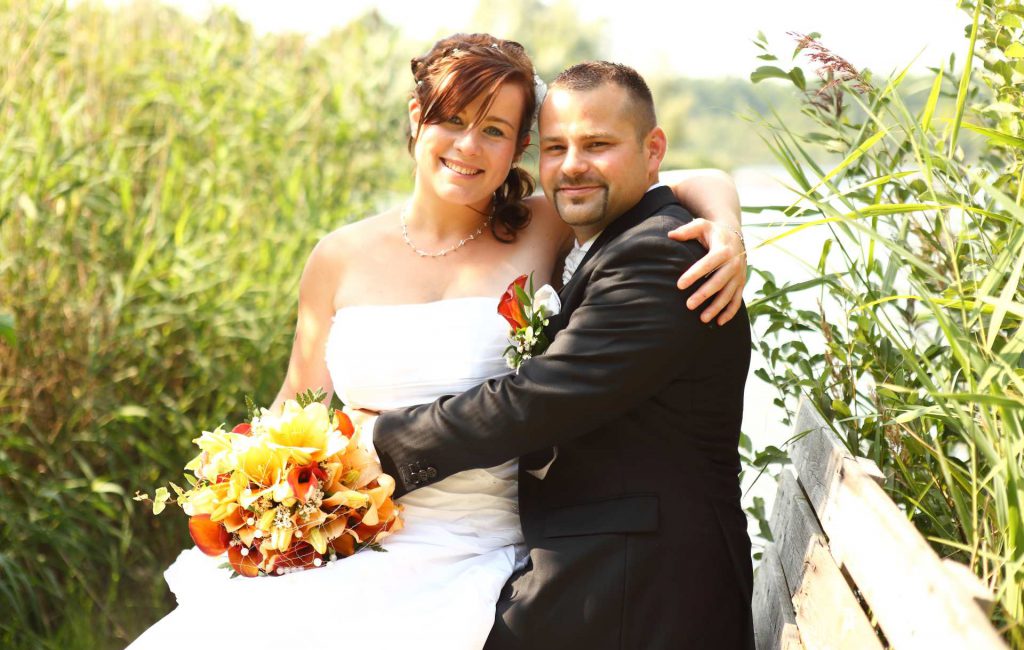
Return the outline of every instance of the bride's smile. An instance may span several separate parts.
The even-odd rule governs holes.
[[[445,117],[438,123],[421,122],[422,112],[419,103],[414,100],[410,103],[410,119],[414,134],[418,131],[414,149],[417,183],[415,199],[433,202],[437,200],[460,206],[470,206],[479,211],[487,211],[494,191],[503,182],[516,156],[520,117],[525,98],[522,88],[516,84],[502,84],[494,94],[477,97],[456,114]]]
[[[455,162],[444,158],[440,160],[445,167],[459,175],[464,176],[474,176],[482,172],[484,170],[477,169],[464,165]]]

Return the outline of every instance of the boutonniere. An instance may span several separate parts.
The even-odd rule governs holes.
[[[532,274],[519,276],[509,286],[501,298],[498,307],[498,312],[510,324],[509,343],[504,354],[508,367],[517,371],[525,360],[544,352],[550,343],[543,329],[549,322],[549,318],[559,313],[561,306],[557,293],[551,286],[546,284],[534,291],[533,286]]]

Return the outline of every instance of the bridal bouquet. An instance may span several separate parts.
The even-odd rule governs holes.
[[[517,371],[525,360],[544,352],[550,344],[543,328],[549,324],[549,317],[559,314],[561,307],[559,297],[550,285],[544,285],[534,292],[532,274],[519,276],[509,286],[499,301],[498,312],[510,324],[509,344],[504,354],[508,367]]]
[[[321,403],[324,393],[308,391],[286,402],[280,416],[253,406],[249,400],[250,420],[226,432],[221,426],[192,440],[202,451],[184,467],[191,489],[185,490],[172,483],[177,503],[189,517],[189,531],[196,545],[204,554],[216,556],[226,552],[232,571],[241,576],[277,575],[324,565],[325,561],[346,557],[363,548],[381,550],[379,539],[402,528],[398,507],[391,499],[395,485],[393,478],[378,471],[368,452],[358,445],[359,432],[343,411],[331,411]],[[162,511],[170,497],[167,488],[158,488],[153,498],[137,493],[135,499],[153,502],[154,515]]]

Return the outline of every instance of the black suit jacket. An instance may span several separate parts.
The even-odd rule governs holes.
[[[738,440],[750,350],[749,325],[744,309],[723,327],[706,325],[684,303],[693,289],[680,294],[675,284],[680,272],[706,253],[698,243],[668,240],[666,232],[692,219],[667,188],[656,188],[604,230],[561,293],[563,311],[549,323],[553,341],[546,354],[526,361],[518,374],[494,379],[464,393],[425,405],[382,413],[375,424],[374,441],[385,471],[396,477],[398,495],[469,468],[490,467],[521,455],[520,512],[531,564],[506,586],[488,648],[644,648],[752,648],[750,544],[740,503]],[[558,455],[543,481],[525,471],[549,461],[554,445]]]

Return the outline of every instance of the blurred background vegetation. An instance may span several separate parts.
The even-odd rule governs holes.
[[[279,387],[291,342],[298,274],[317,238],[345,221],[369,214],[386,193],[408,183],[401,100],[406,90],[395,30],[371,16],[313,45],[298,37],[259,38],[231,13],[217,13],[201,25],[157,4],[139,4],[115,11],[84,5],[2,2],[0,11],[0,311],[11,315],[12,332],[0,345],[0,647],[120,648],[173,605],[160,574],[188,538],[183,517],[152,518],[130,495],[178,476],[195,433],[244,415],[243,394],[269,403]]]
[[[151,1],[111,10],[98,5],[0,0],[0,496],[0,646],[14,648],[120,648],[174,605],[160,574],[188,540],[183,516],[154,518],[131,494],[178,477],[195,433],[244,416],[243,394],[268,403],[280,385],[291,343],[298,275],[309,249],[326,232],[390,204],[412,184],[404,137],[408,60],[430,43],[412,42],[373,12],[322,39],[258,34],[226,9],[200,22]],[[802,391],[853,430],[848,443],[887,470],[890,491],[940,551],[970,564],[1000,595],[996,621],[1019,644],[1024,547],[1021,410],[1021,194],[1022,128],[1019,6],[998,0],[978,12],[977,59],[964,62],[964,52],[931,79],[871,80],[868,92],[844,92],[829,106],[820,101],[814,67],[764,49],[758,83],[737,79],[703,80],[648,74],[672,147],[668,167],[780,164],[793,178],[791,224],[808,224],[827,216],[832,233],[813,287],[820,308],[793,307],[806,290],[777,284],[767,271],[751,306],[769,364],[762,377],[778,387],[783,406]],[[547,79],[569,62],[601,56],[602,24],[583,24],[566,4],[529,0],[514,12],[479,9],[475,27],[522,41]],[[753,466],[784,457],[750,452]],[[887,213],[871,206],[888,203],[905,206]],[[829,305],[849,318],[825,319]],[[974,18],[974,5],[966,3],[965,24]]]
[[[940,555],[969,565],[996,596],[994,622],[1014,648],[1024,648],[1024,325],[1024,7],[1017,0],[976,0],[962,3],[971,44],[925,79],[872,79],[814,41],[804,41],[796,55],[780,54],[760,36],[764,76],[787,78],[804,98],[803,113],[814,121],[812,129],[798,129],[777,116],[766,116],[762,131],[793,189],[781,241],[813,229],[825,230],[821,249],[804,249],[802,262],[811,269],[811,280],[795,283],[778,281],[770,268],[755,270],[764,282],[747,305],[762,334],[757,346],[768,364],[757,375],[779,389],[778,403],[792,412],[800,395],[807,395],[839,429],[850,450],[874,460],[885,473],[888,492]],[[842,159],[823,167],[812,147],[823,144]],[[804,63],[813,74],[792,73]]]

